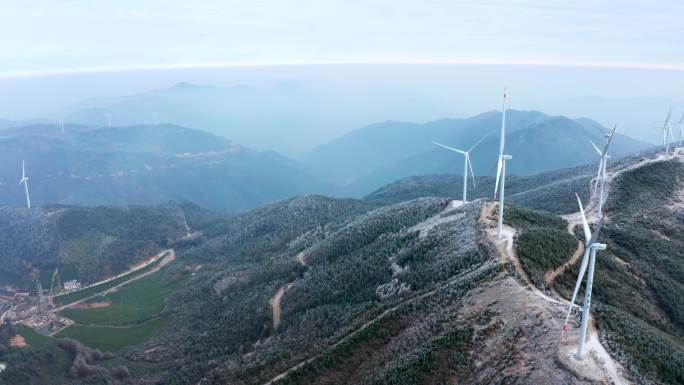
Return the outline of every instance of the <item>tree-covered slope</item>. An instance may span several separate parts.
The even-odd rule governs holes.
[[[576,211],[576,201],[573,193],[578,192],[584,199],[588,194],[589,182],[595,172],[594,167],[588,166],[570,168],[544,172],[527,176],[507,176],[506,189],[507,200],[529,208],[556,213],[567,213]],[[382,187],[366,196],[364,200],[376,204],[388,204],[421,197],[434,196],[461,199],[463,178],[461,175],[439,174],[404,178]],[[471,181],[468,182],[468,199],[491,198],[494,191],[495,178],[487,177],[476,177],[474,189]]]
[[[607,243],[607,250],[597,255],[592,298],[592,306],[603,341],[629,371],[636,383],[660,383],[675,384],[684,382],[684,260],[684,221],[684,206],[682,202],[684,187],[684,166],[679,159],[644,164],[619,174],[611,181],[606,208],[607,218],[598,241]],[[579,267],[575,265],[567,269],[553,282],[553,287],[568,298],[571,294]]]
[[[0,131],[0,203],[16,205],[25,205],[23,191],[16,183],[21,177],[21,162],[25,159],[33,205],[64,204],[84,206],[103,205],[153,205],[173,200],[188,200],[203,206],[242,211],[264,204],[296,195],[327,192],[330,187],[306,173],[292,160],[271,152],[255,151],[199,130],[170,125],[111,127],[90,127],[67,124],[63,134],[59,125],[38,125],[12,128]]]
[[[20,288],[28,288],[34,280],[40,278],[46,288],[50,287],[52,272],[59,267],[62,281],[76,278],[86,283],[117,274],[171,246],[174,242],[187,234],[185,213],[204,210],[189,204],[168,204],[154,207],[87,207],[53,206],[28,209],[3,206],[0,210],[0,275],[4,283],[16,285]]]

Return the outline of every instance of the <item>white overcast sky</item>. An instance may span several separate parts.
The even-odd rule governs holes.
[[[577,0],[484,1],[326,0],[233,1],[121,0],[73,1],[0,0],[0,77],[57,72],[125,68],[262,64],[373,62],[434,62],[535,63],[684,69],[684,1],[606,0],[581,1]]]

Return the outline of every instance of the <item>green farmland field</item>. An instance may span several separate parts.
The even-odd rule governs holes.
[[[16,332],[24,338],[26,343],[30,346],[41,346],[46,344],[53,340],[52,338],[43,335],[30,328],[20,324],[15,325]]]
[[[152,269],[162,261],[163,257],[138,270],[104,283],[71,293],[54,297],[54,301],[62,305],[70,304],[111,288],[119,284],[144,273]]]
[[[133,282],[122,287],[118,290],[105,296],[98,296],[88,301],[89,303],[100,302],[112,303],[105,307],[66,309],[62,311],[63,315],[79,324],[88,325],[108,325],[112,326],[139,323],[152,318],[159,314],[163,309],[165,299],[169,293],[181,285],[185,280],[177,279],[173,281],[168,281],[161,270],[148,276]]]

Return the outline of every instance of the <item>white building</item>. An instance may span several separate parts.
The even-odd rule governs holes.
[[[72,280],[64,282],[64,290],[68,292],[76,290],[78,290],[82,287],[81,283],[76,280]]]

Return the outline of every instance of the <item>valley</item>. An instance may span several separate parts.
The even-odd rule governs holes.
[[[417,198],[383,205],[369,200],[344,200],[315,196],[293,198],[234,216],[217,216],[203,209],[182,205],[174,241],[126,271],[84,286],[80,291],[55,296],[53,300],[63,304],[51,312],[69,323],[45,339],[18,323],[13,332],[25,339],[27,347],[13,347],[3,358],[7,364],[6,379],[18,379],[19,357],[30,350],[59,356],[66,353],[53,342],[69,338],[106,353],[103,359],[93,362],[94,374],[76,378],[78,384],[112,377],[115,367],[125,366],[129,376],[121,383],[217,384],[221,383],[272,384],[375,383],[379,384],[450,383],[549,383],[640,383],[646,379],[668,380],[682,361],[662,361],[666,366],[659,373],[642,364],[644,357],[611,325],[626,321],[610,309],[613,293],[597,284],[597,305],[589,335],[587,359],[580,365],[573,355],[577,338],[576,319],[561,341],[562,321],[582,245],[575,233],[578,217],[569,204],[561,206],[562,217],[547,212],[554,211],[553,197],[567,193],[580,180],[589,196],[593,179],[580,168],[521,179],[518,188],[512,178],[511,197],[526,193],[522,186],[537,194],[532,208],[511,204],[505,210],[504,239],[495,239],[496,202],[480,198],[466,205],[448,198]],[[677,158],[643,154],[612,163],[609,171],[607,236],[614,236],[613,223],[622,217],[612,204],[616,193],[624,194],[620,180],[649,167],[672,167]],[[643,326],[648,333],[675,333],[657,349],[681,349],[676,325],[670,321],[644,318],[654,326]],[[650,285],[653,281],[634,269],[644,263],[621,253],[620,278],[634,281],[628,285]],[[678,210],[667,194],[662,196],[663,208]],[[609,260],[600,258],[596,274],[603,275]],[[664,241],[678,239],[670,230],[661,229]],[[650,308],[662,306],[648,298]],[[670,317],[664,307],[660,317]],[[610,243],[609,250],[622,247]],[[596,209],[588,203],[587,213]]]
[[[34,1],[2,4],[0,51],[0,385],[684,385],[684,63],[682,46],[684,3],[670,0],[655,4],[630,1],[506,1],[200,2],[147,0],[138,2]]]

